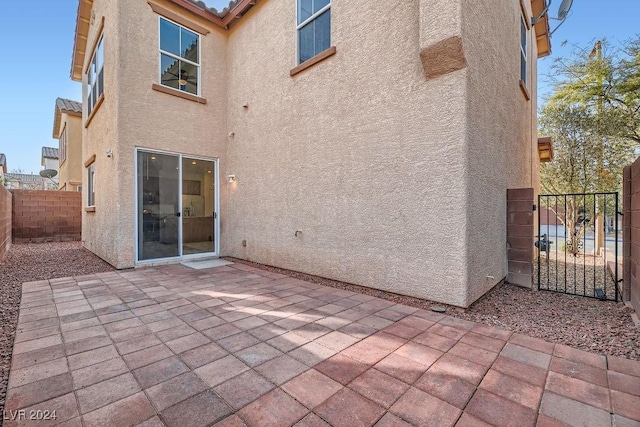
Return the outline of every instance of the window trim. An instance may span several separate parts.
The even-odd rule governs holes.
[[[175,13],[164,7],[159,4],[155,3],[155,0],[148,0],[148,3],[151,8],[153,12],[179,24],[183,25],[183,26],[203,35],[206,35],[210,33],[210,30]]]
[[[95,208],[95,162],[93,162],[87,166],[87,203],[86,208]]]
[[[187,27],[173,20],[158,14],[158,85],[164,88],[172,89],[173,90],[200,98],[202,94],[202,34]],[[163,20],[169,22],[196,35],[198,38],[198,57],[199,63],[195,63],[185,58],[175,56],[177,55],[161,50],[161,21]],[[197,67],[198,76],[197,93],[194,94],[185,90],[173,88],[162,83],[162,56],[163,54]]]
[[[292,77],[301,72],[307,69],[320,62],[321,62],[335,54],[337,50],[335,46],[328,47],[329,48],[306,61],[298,65],[290,70],[290,76]]]
[[[101,94],[93,108],[92,112],[91,113],[87,118],[85,122],[84,127],[86,128],[88,127],[102,104],[104,100],[104,94],[105,93]]]
[[[325,51],[316,53],[317,54],[305,61],[300,62],[300,38],[299,33],[301,29],[308,25],[328,10],[330,10],[332,5],[332,0],[328,0],[330,2],[318,11],[314,13],[308,18],[304,22],[299,23],[299,5],[301,0],[296,0],[296,65],[299,66],[308,62],[319,56],[328,50],[333,46],[331,43],[332,39],[331,28],[330,26],[330,48],[326,49]],[[298,72],[303,70],[299,70]]]
[[[84,126],[87,127],[101,103],[104,96],[104,68],[105,64],[104,51],[104,34],[100,32],[92,52],[91,58],[85,71],[85,85],[87,92],[83,104],[86,104],[87,118]],[[100,69],[96,69],[95,76],[95,82],[91,85],[91,89],[89,89],[89,77],[94,60],[102,47],[102,63]],[[101,73],[102,73],[102,91],[99,93],[96,92],[96,99],[92,99],[94,105],[90,105],[89,98],[98,80]]]
[[[66,162],[67,156],[67,126],[66,122],[65,122],[62,130],[58,139],[59,141],[59,159],[60,163],[59,166],[61,166]]]
[[[525,96],[529,99],[528,93],[529,81],[529,34],[530,30],[527,24],[527,19],[524,13],[522,13],[520,23],[520,39],[519,43],[520,59],[520,71],[519,75],[520,85],[525,91]],[[523,39],[522,34],[523,28],[525,33],[524,42],[525,42],[524,47],[522,43]],[[522,73],[523,64],[524,60],[524,77]]]
[[[152,85],[152,90],[156,91],[171,95],[201,104],[207,104],[207,99],[193,95],[193,94],[162,85],[154,83]]]

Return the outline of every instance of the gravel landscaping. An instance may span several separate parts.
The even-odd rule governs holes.
[[[494,326],[499,326],[523,334],[570,346],[591,352],[640,360],[640,329],[634,325],[631,315],[634,311],[620,302],[606,301],[545,291],[530,290],[509,284],[502,284],[497,286],[467,309],[436,304],[446,309],[446,315]],[[361,293],[415,307],[428,309],[435,304],[429,301],[358,286],[305,274],[230,258],[230,260],[262,268],[310,282]]]
[[[0,319],[1,323],[0,346],[0,410],[4,409],[6,393],[14,339],[21,296],[21,284],[25,282],[63,277],[74,276],[115,270],[114,268],[84,248],[81,242],[64,242],[62,243],[23,244],[12,244],[5,260],[0,263]]]
[[[580,254],[574,257],[563,252],[550,251],[547,258],[544,254],[540,259],[540,272],[538,273],[538,263],[534,262],[534,284],[537,285],[538,275],[540,276],[540,289],[551,290],[572,294],[596,297],[596,288],[602,291],[608,299],[615,301],[616,297],[614,282],[603,258]],[[612,261],[614,257],[610,257],[608,261]]]

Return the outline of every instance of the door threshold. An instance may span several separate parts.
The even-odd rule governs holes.
[[[217,258],[205,258],[207,259],[202,259],[191,261],[184,261],[180,263],[187,267],[198,270],[225,266],[234,264],[232,262]]]

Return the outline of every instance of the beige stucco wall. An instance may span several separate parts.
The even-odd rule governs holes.
[[[59,181],[58,188],[67,191],[77,191],[76,185],[82,181],[83,170],[82,149],[82,132],[83,134],[82,117],[61,113],[60,127],[58,130],[58,138],[66,126],[66,140],[67,144],[66,155],[66,160],[59,165]]]
[[[121,48],[121,38],[118,34],[118,11],[119,1],[109,0],[98,0],[93,2],[93,16],[88,39],[88,51],[85,57],[84,71],[91,60],[92,50],[96,43],[101,22],[104,16],[104,56],[105,62],[104,85],[104,101],[95,112],[89,126],[83,129],[83,143],[82,156],[83,170],[82,174],[83,206],[87,206],[88,194],[87,169],[83,165],[94,154],[96,171],[95,212],[83,212],[82,229],[82,238],[86,247],[111,264],[117,265],[119,252],[128,252],[131,243],[118,239],[118,231],[121,226],[119,219],[121,211],[120,195],[115,191],[119,178],[116,167],[115,158],[108,158],[105,153],[109,149],[117,149],[119,141],[118,123],[119,95],[117,90],[118,80],[117,66]],[[83,128],[87,118],[86,87],[86,76],[83,76]]]
[[[86,130],[85,159],[96,153],[96,213],[84,213],[83,236],[87,247],[118,268],[134,267],[135,261],[135,225],[137,218],[135,211],[135,148],[149,148],[205,157],[224,159],[227,141],[226,130],[226,33],[203,19],[192,18],[195,22],[210,29],[210,33],[201,37],[202,71],[202,96],[208,100],[206,105],[152,90],[152,83],[158,83],[158,16],[146,2],[95,0],[96,22],[105,14],[105,100]],[[169,2],[158,2],[175,12],[185,15],[183,10]],[[111,149],[114,155],[109,159],[105,153]]]
[[[534,187],[537,193],[539,178],[536,126],[536,56],[535,35],[529,31],[529,90],[532,98],[528,101],[519,85],[520,75],[520,28],[521,4],[517,1],[480,0],[475,2],[463,2],[463,29],[466,57],[468,62],[467,99],[467,155],[470,160],[467,166],[467,196],[468,200],[466,256],[467,260],[468,292],[464,305],[469,305],[506,276],[507,266],[505,245],[506,241],[506,190],[510,188]],[[522,4],[527,6],[527,20],[531,17],[530,6],[526,1]]]
[[[289,2],[261,1],[229,32],[229,128],[236,136],[228,145],[229,161],[221,170],[237,175],[237,184],[230,186],[223,232],[224,254],[363,285],[458,304],[464,300],[466,279],[464,251],[465,225],[465,69],[430,81],[426,80],[419,53],[422,43],[435,42],[456,32],[457,20],[448,18],[450,9],[446,2],[436,3],[429,10],[434,16],[429,37],[420,31],[419,2],[354,0],[332,4],[332,40],[338,54],[292,78],[288,71],[296,65],[295,9]],[[301,237],[295,237],[295,230],[302,230]],[[388,24],[393,13],[393,30]]]
[[[506,188],[530,186],[531,115],[536,111],[524,98],[518,85],[519,61],[519,5],[503,0],[498,8],[489,0],[473,7],[469,2],[391,0],[384,2],[357,0],[332,4],[332,42],[337,54],[291,78],[288,71],[296,65],[295,7],[289,2],[262,0],[227,32],[190,16],[212,32],[202,38],[202,94],[209,102],[204,105],[155,91],[150,86],[158,81],[158,17],[145,2],[95,0],[96,21],[105,15],[105,101],[85,132],[84,160],[95,153],[97,174],[96,213],[84,213],[83,234],[87,247],[121,269],[135,264],[135,146],[220,159],[221,255],[233,256],[366,286],[466,306],[506,275]],[[426,78],[423,49],[450,38],[462,38],[467,67],[433,78]],[[230,185],[224,178],[234,173],[238,180]],[[164,6],[183,14],[179,8],[165,1]],[[479,12],[492,9],[496,16]],[[104,154],[111,148],[112,159]]]

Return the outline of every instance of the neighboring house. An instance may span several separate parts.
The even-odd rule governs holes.
[[[39,175],[34,174],[12,173],[6,173],[4,177],[6,182],[5,185],[8,189],[18,189],[41,190],[50,189],[45,181],[45,179]]]
[[[7,163],[6,156],[4,153],[0,153],[0,186],[4,185],[5,179],[4,181],[4,176],[7,172]]]
[[[58,149],[51,147],[42,147],[41,164],[44,170],[55,170],[55,176],[49,178],[45,177],[45,189],[50,190],[58,190],[59,168],[59,164]]]
[[[545,0],[417,0],[413,1],[237,0],[221,13],[188,0],[80,0],[72,64],[72,79],[83,82],[83,190],[84,194],[83,239],[86,247],[118,268],[204,256],[231,256],[384,290],[466,307],[506,277],[506,189],[539,186],[539,164],[536,128],[537,58],[551,53]]]
[[[58,139],[59,143],[58,153],[59,161],[58,189],[64,191],[81,191],[83,170],[82,159],[82,103],[62,98],[57,98],[55,104],[55,108],[53,128],[53,138]]]

